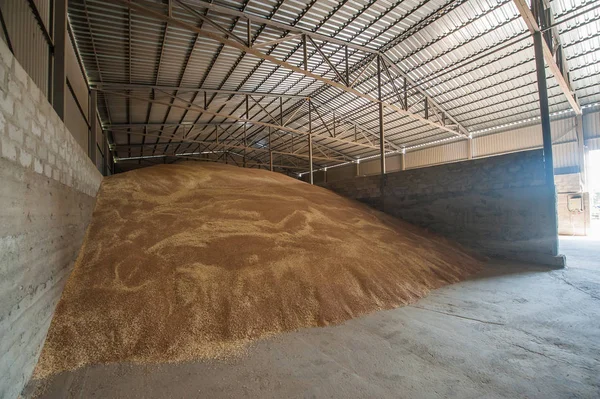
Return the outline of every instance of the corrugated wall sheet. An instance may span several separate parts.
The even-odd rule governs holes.
[[[10,39],[16,57],[22,66],[43,93],[48,97],[49,87],[49,69],[51,58],[49,47],[29,5],[26,0],[5,0],[0,3]],[[49,16],[49,1],[44,1],[38,0],[36,3],[42,17],[48,24]]]
[[[427,148],[420,150],[407,152],[406,157],[406,169],[427,166],[444,163],[453,162],[461,160],[466,160],[468,157],[468,143],[465,139],[459,141],[439,146]]]

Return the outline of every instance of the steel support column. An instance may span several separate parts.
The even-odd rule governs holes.
[[[90,93],[89,117],[90,129],[89,157],[95,165],[97,161],[97,149],[96,151],[97,145],[97,90],[91,90]]]
[[[310,179],[309,177],[310,184],[314,184],[313,167],[313,154],[312,131],[312,120],[311,105],[311,101],[309,97],[308,102],[308,124],[309,122],[308,129],[308,139],[309,161],[309,173]]]
[[[54,0],[54,30],[53,34],[54,44],[54,59],[53,72],[52,95],[52,105],[60,119],[64,121],[66,102],[66,66],[67,26],[68,19],[67,14],[68,4],[68,0]]]
[[[470,161],[473,157],[473,142],[472,138],[468,138],[466,142],[467,142],[467,157]]]
[[[551,128],[549,108],[547,87],[542,42],[542,33],[538,31],[533,34],[538,88],[543,139],[543,145],[545,162],[546,178],[546,182],[548,186],[554,188],[553,158],[552,153],[552,145]]]
[[[553,216],[550,221],[550,233],[555,239],[553,246],[553,255],[558,255],[558,237],[556,197],[553,163],[551,128],[546,77],[545,72],[545,66],[543,48],[543,39],[541,31],[535,31],[533,35],[538,87],[543,140],[543,148],[544,156],[546,185],[551,197],[549,214]]]
[[[273,158],[272,143],[272,139],[271,128],[268,129],[268,134],[269,152],[269,159],[270,171],[273,171]]]
[[[377,73],[378,95],[379,102],[378,107],[379,130],[380,148],[380,156],[381,176],[385,175],[386,171],[385,152],[384,130],[383,111],[382,95],[381,84],[382,86],[381,77],[381,63],[382,61],[380,56],[377,56]]]
[[[577,145],[578,161],[580,169],[580,174],[583,185],[583,190],[585,193],[588,189],[587,182],[587,171],[585,159],[585,145],[584,141],[583,120],[582,115],[576,115],[575,118],[576,127]]]
[[[104,176],[108,176],[109,168],[110,156],[110,152],[109,150],[107,133],[108,132],[104,131],[102,132],[103,152],[104,157],[103,162],[103,174]]]
[[[245,119],[248,120],[249,118],[249,99],[247,94],[245,97]],[[248,123],[244,122],[243,129],[243,141],[244,147],[247,147],[247,124]],[[244,148],[243,155],[243,167],[246,167],[246,152],[247,154],[246,148]],[[249,23],[250,25],[250,20]]]

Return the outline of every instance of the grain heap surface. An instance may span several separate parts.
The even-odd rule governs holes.
[[[449,241],[329,191],[280,174],[219,164],[189,162],[180,164],[155,166],[109,177],[104,180],[84,243],[56,311],[36,372],[37,379],[88,364],[111,362],[171,362],[233,355],[251,341],[278,333],[305,327],[335,324],[366,313],[410,303],[427,294],[429,290],[460,280],[478,269],[479,262]]]

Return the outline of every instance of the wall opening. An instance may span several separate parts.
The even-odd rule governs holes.
[[[600,236],[600,150],[595,150],[589,152],[587,173],[588,171],[588,187],[590,195],[591,223],[589,235]]]

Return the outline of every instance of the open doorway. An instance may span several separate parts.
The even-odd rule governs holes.
[[[589,151],[588,162],[587,175],[590,200],[591,223],[588,235],[598,237],[600,236],[600,150]]]
[[[560,253],[567,255],[567,266],[572,267],[594,270],[600,270],[600,150],[589,151],[586,161],[587,167],[587,189],[589,193],[589,224],[586,230],[586,235],[560,235]]]

